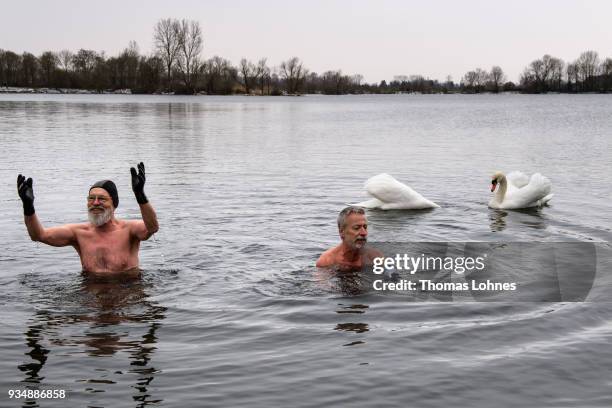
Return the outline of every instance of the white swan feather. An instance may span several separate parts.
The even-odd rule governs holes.
[[[425,198],[420,194],[408,186],[400,182],[388,174],[384,173],[372,177],[366,181],[365,188],[368,194],[374,198],[355,205],[370,209],[395,210],[405,210],[435,208],[439,207],[437,204]]]

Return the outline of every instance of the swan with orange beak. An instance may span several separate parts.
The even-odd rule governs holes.
[[[530,177],[523,173],[516,171],[510,173],[506,176],[502,172],[498,171],[492,176],[491,185],[491,190],[494,194],[490,201],[488,207],[496,209],[519,209],[545,206],[553,198],[551,180],[537,172]]]

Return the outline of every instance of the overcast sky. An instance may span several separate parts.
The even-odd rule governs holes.
[[[185,18],[199,21],[204,33],[204,58],[220,55],[236,65],[243,56],[255,61],[265,56],[272,67],[293,56],[298,56],[310,71],[342,70],[346,74],[362,74],[367,82],[390,80],[396,75],[420,74],[429,78],[443,80],[449,75],[457,82],[467,71],[480,67],[488,70],[494,65],[500,65],[510,80],[516,81],[527,63],[548,53],[567,61],[575,60],[584,50],[596,50],[602,58],[612,57],[612,0],[514,0],[510,1],[460,0],[404,0],[358,0],[258,1],[130,0],[81,1],[74,0],[34,1],[30,0],[0,0],[0,47],[20,53],[26,51],[39,55],[42,51],[87,48],[115,55],[135,39],[142,54],[153,51],[153,27],[160,18]]]

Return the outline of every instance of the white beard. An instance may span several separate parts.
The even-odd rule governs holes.
[[[88,211],[88,218],[91,224],[97,227],[101,226],[107,223],[111,219],[112,215],[112,209],[108,208],[109,209],[105,209],[103,213],[99,213],[99,214]]]

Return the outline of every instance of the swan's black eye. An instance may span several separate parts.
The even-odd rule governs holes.
[[[492,179],[492,184],[495,185],[497,184],[497,180],[495,178],[493,181]]]

